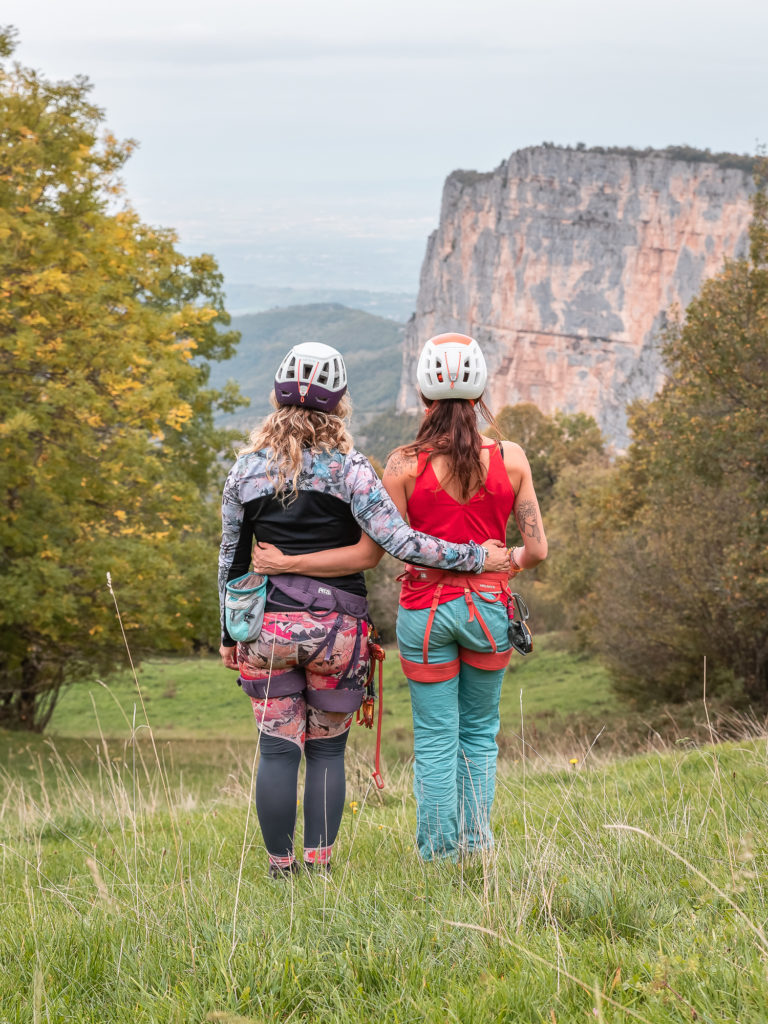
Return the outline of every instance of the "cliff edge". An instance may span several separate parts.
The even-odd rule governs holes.
[[[544,413],[583,411],[594,415],[605,434],[621,448],[628,444],[625,408],[628,400],[652,397],[663,381],[659,337],[668,310],[675,304],[684,309],[705,278],[721,270],[725,258],[745,255],[753,185],[748,171],[711,162],[670,159],[663,155],[628,155],[542,146],[518,151],[491,173],[456,171],[445,181],[439,227],[429,238],[422,268],[416,312],[407,326],[398,409],[408,412],[421,408],[415,388],[415,362],[424,340],[443,331],[470,333],[481,343],[489,366],[489,403],[493,409],[523,401],[534,402]]]

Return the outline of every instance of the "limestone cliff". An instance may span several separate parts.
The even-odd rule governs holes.
[[[539,147],[518,151],[492,173],[454,172],[445,182],[439,228],[430,236],[422,269],[416,312],[406,331],[403,373],[398,402],[401,411],[419,408],[413,371],[420,346],[433,334],[454,330],[474,335],[481,344],[490,367],[489,393],[491,408],[531,400],[547,413],[557,410],[590,412],[620,448],[627,443],[625,406],[633,397],[652,397],[663,379],[658,337],[667,312],[675,303],[683,310],[705,279],[721,269],[724,258],[746,253],[752,183],[748,172],[711,163],[674,160],[660,155],[634,156]]]

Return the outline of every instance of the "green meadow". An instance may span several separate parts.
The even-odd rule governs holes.
[[[139,696],[132,673],[126,669],[111,678],[108,685],[95,680],[68,688],[61,696],[52,721],[51,732],[58,737],[124,737],[130,735],[135,722],[144,721],[142,703],[156,739],[210,741],[222,736],[231,741],[255,742],[256,734],[249,702],[237,685],[237,674],[223,668],[217,656],[194,659],[155,659],[144,663],[138,670]],[[585,722],[597,732],[618,714],[618,704],[611,692],[607,674],[593,659],[576,656],[561,648],[556,634],[537,638],[535,653],[527,658],[515,656],[504,682],[501,711],[502,729],[499,740],[503,753],[516,750],[525,731],[533,748],[542,736],[549,747],[580,722],[582,737],[574,742],[573,753],[590,738]],[[395,649],[390,649],[384,663],[384,711],[383,750],[388,760],[408,759],[413,748],[408,688]],[[352,746],[362,752],[373,747],[367,730],[352,728]]]
[[[3,914],[0,948],[0,1022],[358,1022],[449,1022],[702,1021],[763,1022],[767,1016],[768,744],[746,721],[742,741],[699,747],[684,739],[632,757],[616,758],[573,724],[580,710],[596,723],[617,713],[605,679],[596,665],[566,654],[551,637],[527,660],[518,659],[505,683],[503,749],[494,813],[495,851],[454,863],[422,864],[413,851],[414,814],[408,760],[407,692],[393,656],[388,660],[386,789],[371,786],[372,736],[356,726],[348,767],[348,801],[331,875],[270,881],[250,799],[257,743],[246,698],[215,660],[152,661],[139,672],[142,698],[127,675],[109,685],[82,684],[63,695],[48,737],[0,733],[0,838]],[[528,729],[538,729],[545,751],[530,744]]]

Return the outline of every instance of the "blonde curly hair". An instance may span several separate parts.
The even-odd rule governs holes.
[[[238,456],[267,449],[266,473],[275,487],[275,493],[285,501],[294,499],[298,493],[298,479],[303,467],[303,452],[307,450],[313,453],[328,452],[335,449],[346,455],[353,447],[353,440],[348,428],[352,408],[349,398],[345,394],[331,411],[278,405],[273,395],[271,401],[276,410],[267,416],[250,434],[249,443],[238,451]]]

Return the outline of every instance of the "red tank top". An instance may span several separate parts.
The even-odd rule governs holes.
[[[408,520],[413,528],[456,543],[465,543],[471,540],[480,543],[490,538],[505,542],[506,525],[514,505],[515,496],[498,444],[482,446],[490,450],[488,472],[484,483],[468,502],[462,503],[452,497],[439,484],[431,460],[431,452],[423,452],[418,455],[417,476],[413,492],[407,503]],[[433,594],[422,587],[411,589],[406,581],[402,586],[400,603],[403,608],[416,609],[430,607]],[[441,593],[439,603],[444,603],[464,595],[461,588],[445,584]]]

